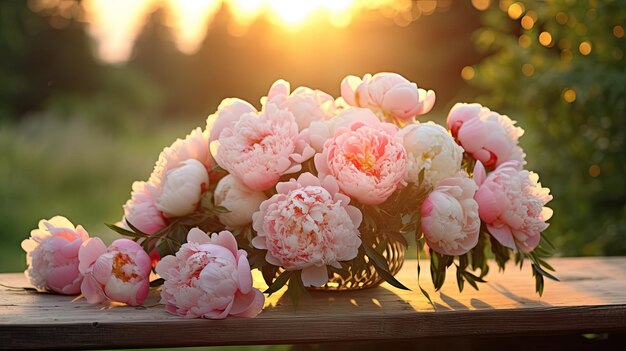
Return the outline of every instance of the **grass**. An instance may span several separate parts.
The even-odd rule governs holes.
[[[100,236],[108,243],[117,236],[102,224],[118,222],[123,214],[122,206],[129,197],[132,182],[147,178],[162,148],[172,143],[176,137],[184,137],[195,125],[204,125],[204,120],[192,121],[187,120],[158,123],[134,122],[131,128],[114,129],[79,118],[65,119],[45,117],[22,121],[18,124],[0,124],[0,273],[25,270],[25,258],[20,246],[21,241],[29,236],[30,230],[36,228],[39,220],[62,214],[74,223],[83,225],[91,236]]]

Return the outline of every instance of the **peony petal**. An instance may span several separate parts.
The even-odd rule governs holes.
[[[266,238],[263,236],[257,236],[252,239],[252,244],[255,248],[260,249],[267,249],[266,242]],[[255,227],[255,231],[260,231],[256,229]]]
[[[147,297],[149,292],[149,279],[145,279],[140,282],[134,285],[134,289],[131,296],[131,300],[129,305],[134,306],[142,305]]]
[[[211,235],[209,243],[221,246],[227,249],[232,253],[233,257],[236,257],[238,253],[237,254],[238,249],[236,240],[231,232],[227,231],[222,231],[219,233],[215,233]]]
[[[247,254],[244,250],[240,250],[237,254],[237,258],[238,262],[237,271],[239,286],[239,290],[244,294],[249,293],[252,288],[252,278],[250,266],[249,262],[247,258]]]
[[[419,96],[421,101],[421,105],[419,110],[417,111],[417,115],[420,115],[425,114],[431,111],[434,106],[436,100],[436,96],[434,91],[432,90],[425,91],[424,89],[419,89]]]
[[[191,243],[206,244],[211,243],[211,239],[210,238],[205,232],[200,229],[196,227],[197,228],[192,228],[189,232],[187,236],[187,242]]]
[[[75,263],[67,265],[56,267],[51,267],[46,277],[46,283],[47,287],[54,291],[58,293],[64,293],[64,288],[70,286],[74,285],[76,279],[80,277],[80,274]],[[71,291],[70,294],[76,294],[79,292],[79,288],[77,291]]]
[[[51,219],[47,221],[46,225],[49,229],[51,227],[62,228],[66,228],[72,230],[70,231],[74,231],[75,228],[73,224],[66,218],[62,216],[56,216],[51,218]]]
[[[82,240],[78,239],[75,239],[75,240],[66,245],[61,248],[61,253],[66,257],[71,259],[74,258],[78,258],[78,254],[82,243]]]
[[[35,248],[39,246],[39,244],[34,240],[30,239],[26,239],[21,242],[21,246],[23,250],[27,253],[28,253],[32,252]]]
[[[541,212],[540,217],[541,220],[546,221],[550,219],[553,215],[553,211],[552,209],[547,207],[543,207]]]
[[[118,302],[126,303],[132,305],[135,299],[133,295],[136,290],[137,283],[131,281],[125,282],[121,280],[114,276],[112,276],[104,287],[104,291],[106,295],[110,300]]]
[[[226,318],[229,314],[231,310],[234,303],[234,296],[231,301],[223,311],[218,310],[214,310],[204,314],[203,317],[209,319],[222,319]]]
[[[94,279],[103,285],[107,283],[111,276],[113,267],[112,268],[113,262],[113,253],[108,253],[100,256],[92,266],[92,272]]]
[[[106,300],[106,297],[103,292],[100,286],[91,275],[86,275],[83,280],[81,287],[81,292],[85,297],[88,303],[94,304],[95,303],[99,303]]]
[[[253,290],[246,294],[237,294],[232,308],[230,312],[231,315],[237,317],[254,317],[259,314],[262,309],[264,305],[265,299],[264,295],[257,289],[253,289]]]
[[[107,252],[107,247],[100,238],[95,237],[89,239],[82,243],[79,252],[79,271],[83,274],[85,274],[90,266],[103,254]]]
[[[162,278],[164,279],[168,279],[169,277],[169,271],[177,267],[178,267],[178,261],[175,256],[169,255],[162,258],[157,265],[155,269],[157,274]]]
[[[317,266],[313,265],[302,270],[301,277],[304,286],[315,286],[320,287],[328,282],[328,272],[326,266]]]
[[[360,225],[362,221],[363,217],[362,213],[358,208],[354,206],[349,205],[345,207],[345,209],[353,223],[357,229]]]
[[[275,99],[276,98],[283,98],[287,97],[290,93],[290,83],[282,79],[278,79],[280,80],[275,81],[270,88],[267,97],[270,101]]]
[[[487,224],[488,231],[493,237],[497,239],[498,242],[504,246],[512,249],[516,249],[515,242],[510,228],[504,225],[499,226]]]
[[[361,79],[353,75],[349,75],[342,80],[341,87],[341,95],[346,103],[352,106],[358,106],[358,102],[355,98],[355,93],[358,86],[362,83]]]
[[[485,168],[481,162],[477,161],[474,168],[473,173],[473,178],[477,185],[479,186],[485,181],[486,177],[486,172]]]

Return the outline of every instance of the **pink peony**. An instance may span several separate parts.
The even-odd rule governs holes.
[[[368,110],[349,107],[344,110],[332,119],[320,121],[313,121],[308,128],[303,131],[302,134],[310,145],[314,148],[317,153],[322,152],[325,142],[333,137],[339,128],[348,126],[356,120],[367,119],[375,123],[378,119]]]
[[[250,113],[243,115],[237,123],[231,128],[225,128],[220,135],[215,157],[218,164],[252,190],[262,191],[272,188],[278,181],[281,175],[298,172],[302,168],[301,163],[313,157],[314,151],[298,132],[298,127],[292,113],[284,109],[280,109],[275,105],[270,103],[260,115]]]
[[[216,112],[207,118],[207,127],[206,129],[209,133],[209,142],[211,142],[218,139],[222,130],[228,127],[232,128],[242,115],[249,113],[257,113],[256,109],[249,103],[243,100],[235,98],[226,98],[220,104]]]
[[[339,192],[339,187],[335,179],[329,176],[321,180],[309,173],[302,173],[298,179],[280,183],[276,186],[277,194],[261,204],[260,211],[253,214],[253,227],[257,234],[252,243],[254,247],[267,250],[266,261],[274,265],[283,267],[287,270],[302,270],[301,277],[305,286],[321,286],[328,282],[327,264],[341,269],[340,261],[347,261],[356,257],[361,241],[358,229],[362,220],[362,214],[356,207],[348,205],[351,199]]]
[[[78,253],[80,246],[84,241],[89,239],[89,235],[80,225],[75,228],[71,222],[62,216],[56,216],[48,220],[41,220],[37,229],[32,230],[30,238],[23,241],[21,245],[27,254],[26,258],[29,268],[24,272],[31,284],[38,289],[53,291],[62,294],[78,294],[83,277],[79,271]]]
[[[263,201],[267,200],[267,196],[263,192],[251,190],[241,183],[232,175],[227,175],[219,181],[214,193],[214,202],[216,206],[223,206],[231,212],[226,213],[222,213],[218,215],[220,222],[228,227],[233,228],[244,226],[251,222],[253,213],[257,211]]]
[[[341,113],[357,114],[359,118],[355,118],[347,126],[338,128],[335,133],[333,138],[326,141],[322,153],[315,156],[315,165],[321,177],[331,175],[336,178],[342,191],[364,204],[373,205],[383,203],[397,188],[406,184],[403,180],[407,166],[407,156],[401,141],[396,136],[398,128],[392,124],[379,122],[371,111],[364,109],[350,109]]]
[[[209,149],[208,133],[196,128],[184,139],[177,139],[173,144],[162,151],[151,175],[147,182],[135,182],[132,188],[131,197],[124,206],[124,216],[123,225],[127,221],[146,233],[153,234],[167,225],[166,217],[173,217],[187,214],[195,208],[203,191],[205,191],[208,185],[207,175],[215,163]],[[181,189],[178,185],[192,179],[192,184],[186,184],[185,189]]]
[[[417,85],[409,81],[400,75],[395,73],[378,73],[373,76],[367,74],[361,79],[355,76],[348,76],[341,82],[341,94],[344,100],[351,106],[369,108],[378,114],[404,120],[427,113],[431,110],[435,102],[435,93],[431,90],[418,89]]]
[[[132,186],[131,199],[128,200],[124,206],[124,220],[122,224],[127,226],[126,220],[134,226],[145,233],[152,234],[163,228],[167,225],[162,213],[156,206],[157,190],[151,183],[143,182],[134,182]]]
[[[100,238],[91,238],[82,244],[79,253],[79,270],[85,276],[81,286],[81,291],[89,303],[98,303],[108,300],[125,303],[132,306],[141,305],[147,297],[149,289],[149,278],[151,270],[151,261],[149,256],[138,243],[128,239],[117,239],[107,248]]]
[[[503,245],[513,249],[517,248],[523,252],[530,252],[540,243],[540,235],[548,226],[546,222],[552,215],[552,209],[543,206],[552,199],[548,188],[543,188],[538,181],[538,175],[522,169],[522,164],[517,161],[509,161],[502,164],[487,176],[484,166],[478,161],[475,167],[474,172],[474,178],[479,187],[476,193],[475,198],[479,206],[480,219],[487,225],[489,233]]]
[[[421,226],[427,245],[438,253],[453,256],[465,254],[477,245],[480,228],[480,222],[477,203],[473,198],[477,188],[473,180],[466,177],[456,177],[445,179],[438,183],[434,189],[425,200],[421,208]]]
[[[404,127],[399,131],[398,136],[402,141],[408,156],[408,165],[405,180],[419,185],[419,174],[423,172],[423,184],[429,187],[434,185],[444,179],[456,176],[460,170],[463,156],[463,150],[454,140],[444,128],[432,122],[427,123],[411,124]]]
[[[524,162],[525,153],[518,145],[518,140],[524,133],[523,129],[514,126],[515,122],[505,115],[501,115],[475,103],[471,104],[457,103],[451,110],[447,118],[447,126],[456,140],[475,160],[480,161],[487,167],[494,168],[507,161],[512,160]]]
[[[188,318],[196,318],[223,319],[230,315],[240,317],[254,317],[260,312],[264,304],[264,297],[262,293],[252,287],[252,277],[246,251],[237,249],[237,243],[233,235],[227,231],[223,231],[210,237],[200,229],[194,228],[189,231],[186,242],[174,256],[165,256],[156,267],[156,271],[165,281],[161,291],[161,303],[165,304],[168,312]]]
[[[154,185],[157,190],[161,191],[166,174],[170,171],[179,167],[188,159],[194,159],[200,162],[209,172],[215,164],[209,148],[209,132],[200,130],[202,128],[196,128],[184,139],[177,139],[171,146],[167,147],[161,152],[150,177],[149,182]]]
[[[334,116],[335,104],[333,97],[320,90],[315,90],[305,87],[299,87],[290,94],[290,84],[283,80],[278,80],[272,86],[268,94],[267,98],[262,101],[264,105],[271,103],[275,104],[282,109],[286,109],[292,113],[300,130],[307,128],[313,121],[322,121],[330,119]]]

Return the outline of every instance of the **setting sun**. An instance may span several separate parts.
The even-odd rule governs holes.
[[[173,30],[177,45],[182,52],[193,53],[203,38],[215,14],[224,6],[228,9],[233,19],[228,28],[230,34],[237,36],[244,34],[251,23],[261,16],[265,16],[274,25],[287,31],[298,31],[314,18],[325,17],[332,26],[339,27],[347,27],[355,15],[366,10],[381,10],[386,17],[392,18],[396,16],[406,25],[406,18],[412,18],[413,6],[420,12],[432,12],[437,5],[438,1],[428,1],[414,3],[409,0],[394,1],[390,0],[367,1],[363,0],[311,0],[303,1],[281,0],[139,0],[135,1],[115,0],[84,0],[90,25],[89,31],[99,41],[99,54],[102,59],[113,62],[124,61],[129,57],[133,40],[138,34],[150,11],[159,6],[169,9],[168,24]]]

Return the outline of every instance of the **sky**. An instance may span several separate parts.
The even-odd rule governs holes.
[[[85,0],[84,4],[89,24],[88,29],[91,35],[97,39],[99,57],[108,62],[123,62],[129,58],[135,37],[141,30],[143,23],[151,11],[157,6],[165,6],[169,11],[168,25],[172,27],[178,48],[183,52],[192,53],[197,49],[202,40],[213,17],[222,6],[228,6],[234,21],[229,24],[228,31],[234,36],[244,35],[247,28],[258,16],[266,16],[275,25],[287,31],[297,31],[315,17],[325,16],[332,25],[338,27],[349,26],[353,18],[363,12],[373,10],[379,11],[382,16],[390,19],[400,26],[406,26],[421,16],[430,14],[438,10],[444,10],[450,6],[452,0],[309,0],[303,1],[287,0],[107,0]],[[490,0],[471,0],[476,3]]]

